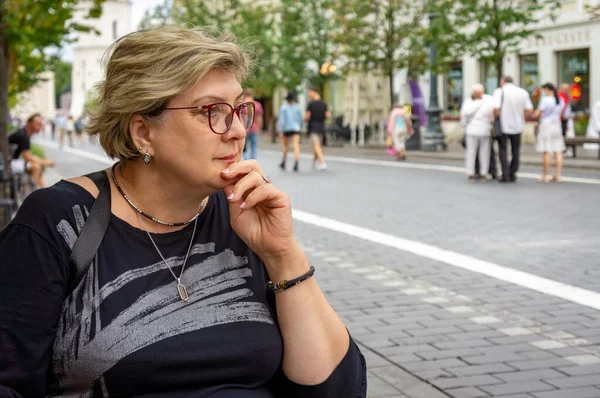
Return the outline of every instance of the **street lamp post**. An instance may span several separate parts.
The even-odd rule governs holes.
[[[427,115],[427,128],[424,135],[423,148],[426,151],[436,151],[439,145],[445,150],[447,148],[441,128],[441,110],[438,103],[438,94],[437,75],[432,67],[430,73],[430,82],[429,86],[430,90],[430,97],[428,110],[426,111]],[[429,46],[429,55],[430,65],[434,66],[437,56],[437,49],[435,43],[432,41]],[[437,17],[437,13],[433,12],[429,14],[430,27]]]
[[[321,66],[320,73],[324,76],[329,77],[331,84],[330,83],[331,97],[331,108],[332,118],[335,118],[335,80],[337,76],[335,75],[336,69],[336,65],[332,63],[326,62]]]

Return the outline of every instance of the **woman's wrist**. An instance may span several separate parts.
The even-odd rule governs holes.
[[[296,278],[305,273],[310,269],[310,265],[307,256],[300,247],[296,245],[288,251],[279,256],[271,258],[263,259],[266,268],[270,279],[274,282],[285,280],[290,280]]]

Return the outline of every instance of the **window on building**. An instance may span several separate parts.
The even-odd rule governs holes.
[[[462,62],[457,62],[452,64],[446,75],[445,90],[445,107],[447,112],[451,114],[457,114],[459,113],[463,98],[463,71]]]
[[[481,81],[485,88],[485,93],[491,95],[498,86],[498,71],[495,63],[483,61],[481,63],[482,78]]]
[[[113,40],[114,40],[118,39],[117,22],[116,20],[112,22],[112,30]]]
[[[557,52],[558,69],[558,84],[567,83],[580,89],[577,90],[571,89],[572,94],[576,91],[580,98],[571,98],[571,104],[574,111],[584,111],[589,114],[590,100],[590,70],[589,49],[576,50]]]
[[[520,85],[528,91],[532,101],[535,106],[539,99],[540,87],[538,64],[538,54],[520,55]]]

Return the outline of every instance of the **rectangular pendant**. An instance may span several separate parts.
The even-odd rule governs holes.
[[[188,293],[186,288],[183,284],[179,283],[177,285],[177,289],[180,297],[182,301],[187,302],[188,298],[189,298]]]

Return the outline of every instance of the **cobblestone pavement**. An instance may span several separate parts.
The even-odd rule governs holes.
[[[331,303],[343,319],[366,356],[369,370],[369,397],[428,398],[448,397],[463,398],[492,397],[517,398],[600,398],[600,311],[428,258],[297,220],[295,233],[317,271],[317,279]],[[599,186],[584,184],[539,184],[525,178],[516,184],[467,184],[462,174],[434,170],[351,164],[330,160],[328,170],[322,173],[311,171],[309,162],[302,160],[300,173],[282,172],[277,167],[278,157],[262,153],[260,163],[277,185],[289,193],[296,209],[430,245],[600,293],[600,250],[599,241],[600,209],[597,205]],[[103,163],[48,148],[49,155],[60,160],[52,178],[71,177],[107,166]]]
[[[534,292],[524,288],[477,275],[376,244],[297,222],[296,232],[317,271],[317,277],[329,300],[345,322],[354,338],[360,343],[367,358],[369,370],[369,397],[400,397],[423,398],[451,397],[460,398],[495,397],[517,398],[600,397],[600,312]]]

